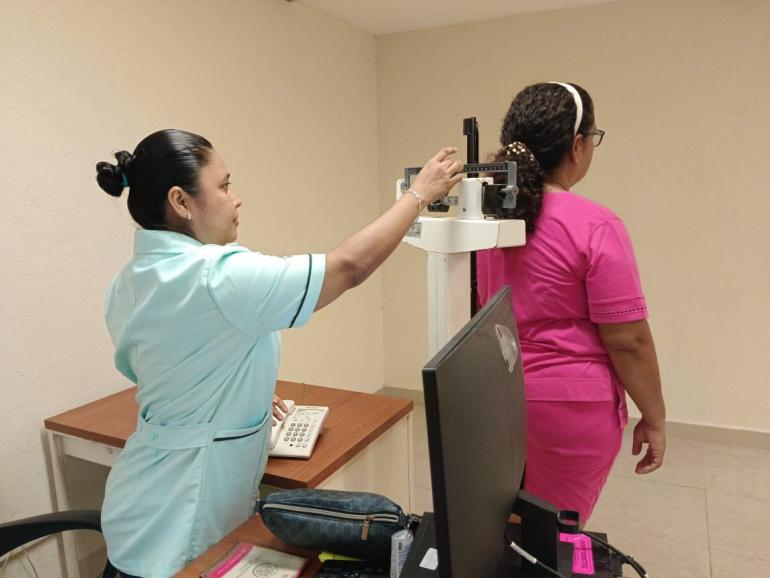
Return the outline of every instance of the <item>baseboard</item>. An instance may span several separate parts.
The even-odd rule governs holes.
[[[671,438],[731,446],[737,446],[756,449],[770,450],[770,432],[681,422],[669,421],[667,425],[667,435]],[[384,387],[376,392],[377,394],[411,400],[415,403],[422,405],[424,400],[422,391],[413,389],[392,387]],[[629,427],[634,427],[640,418],[629,417]]]
[[[683,422],[667,421],[667,434],[668,438],[682,439],[699,442],[766,450],[770,450],[770,432],[688,423]],[[635,417],[629,417],[629,427],[635,426],[639,419]]]
[[[424,398],[422,390],[417,390],[405,388],[389,387],[384,387],[374,393],[381,395],[409,400],[417,404],[424,404]]]

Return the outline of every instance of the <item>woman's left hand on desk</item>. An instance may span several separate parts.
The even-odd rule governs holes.
[[[286,413],[288,413],[288,408],[280,397],[274,394],[272,405],[273,421],[273,425],[276,425],[278,422],[283,420]]]

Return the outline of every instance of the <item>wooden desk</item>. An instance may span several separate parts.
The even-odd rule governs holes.
[[[292,553],[309,559],[310,561],[301,574],[301,578],[311,578],[315,576],[320,566],[318,558],[318,552],[307,550],[286,544],[269,531],[262,521],[261,516],[254,516],[208,550],[175,575],[175,578],[198,578],[202,572],[224,557],[228,550],[240,541],[251,543],[281,551]]]
[[[410,471],[412,460],[411,410],[414,404],[410,401],[320,386],[278,381],[276,391],[283,399],[293,399],[297,404],[329,406],[330,411],[311,458],[307,460],[270,458],[262,481],[264,492],[276,488],[316,487],[320,488],[376,492],[387,496],[411,511]],[[129,437],[135,430],[138,408],[135,400],[136,388],[131,388],[44,420],[49,442],[58,510],[72,508],[65,466],[68,456],[111,467]],[[78,578],[79,571],[74,539],[70,533],[63,533],[65,556],[69,578]]]

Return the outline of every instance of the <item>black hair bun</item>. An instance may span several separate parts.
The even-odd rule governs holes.
[[[115,155],[118,164],[113,164],[106,162],[99,162],[96,166],[96,179],[101,189],[114,197],[120,197],[124,188],[130,185],[130,168],[134,158],[132,154],[126,151],[118,151]]]

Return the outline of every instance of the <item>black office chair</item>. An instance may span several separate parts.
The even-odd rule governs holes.
[[[101,532],[100,511],[96,510],[70,510],[31,517],[11,522],[0,524],[0,557],[21,546],[42,537],[64,531],[81,529],[97,531]],[[116,578],[117,571],[108,560],[101,578]]]

